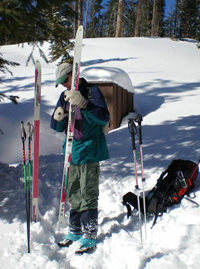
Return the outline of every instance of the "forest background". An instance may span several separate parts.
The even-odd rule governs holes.
[[[52,62],[58,59],[62,62],[71,61],[70,53],[73,48],[73,39],[78,26],[84,24],[84,38],[111,37],[168,37],[174,39],[182,39],[187,38],[200,40],[200,0],[176,0],[172,1],[158,0],[74,0],[47,0],[43,1],[29,0],[1,0],[0,5],[0,46],[9,44],[21,44],[27,41],[33,48],[32,52],[37,48],[40,53],[47,62]],[[7,61],[2,55],[0,47],[0,72],[11,72],[8,65],[17,66],[16,62]],[[42,43],[47,40],[50,44],[50,50],[49,55],[45,55],[42,50]],[[27,65],[30,60],[34,61],[31,53],[27,61]],[[0,100],[6,97],[0,94]],[[169,7],[169,3],[173,3],[173,5]]]

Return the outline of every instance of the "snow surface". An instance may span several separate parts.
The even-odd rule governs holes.
[[[134,190],[135,180],[133,159],[130,136],[127,126],[128,117],[132,117],[131,113],[124,118],[119,128],[110,132],[107,136],[107,140],[111,158],[101,163],[99,210],[99,221],[98,246],[95,254],[76,257],[74,252],[78,246],[77,242],[68,249],[59,249],[56,244],[67,232],[69,208],[66,213],[66,226],[57,228],[58,211],[63,163],[63,157],[61,153],[64,136],[51,130],[49,126],[51,114],[63,87],[54,88],[56,63],[46,64],[35,49],[34,54],[35,60],[39,59],[42,65],[42,91],[41,114],[40,165],[39,173],[40,181],[40,199],[39,203],[40,215],[40,221],[36,223],[31,223],[31,253],[27,254],[25,203],[23,185],[22,149],[20,137],[20,121],[33,122],[34,66],[31,62],[27,67],[26,62],[31,49],[28,44],[22,46],[13,45],[1,47],[1,52],[6,59],[19,62],[21,67],[11,68],[14,76],[7,74],[1,76],[0,91],[5,93],[20,96],[19,105],[14,105],[6,100],[0,104],[0,127],[5,135],[0,134],[0,250],[0,268],[21,269],[58,269],[64,268],[105,269],[109,268],[122,269],[165,269],[169,268],[180,269],[190,268],[197,269],[200,265],[199,255],[200,233],[200,215],[199,208],[184,198],[181,204],[172,208],[157,220],[157,224],[151,230],[152,218],[147,218],[147,239],[144,238],[144,224],[143,228],[143,248],[141,244],[138,217],[138,213],[134,211],[132,217],[127,220],[126,211],[121,202],[123,194]],[[200,52],[197,48],[195,43],[187,42],[176,42],[169,39],[153,38],[104,38],[100,39],[84,39],[83,46],[81,71],[87,68],[97,68],[104,67],[112,69],[118,68],[124,70],[130,78],[135,92],[135,107],[137,112],[143,114],[143,139],[144,173],[146,179],[145,190],[147,191],[154,186],[159,175],[169,164],[173,159],[180,158],[198,161],[200,153],[199,131],[200,131],[199,105],[200,99]],[[200,184],[198,180],[194,189],[196,197],[195,201],[200,204]],[[46,42],[43,48],[48,55],[48,46]],[[127,80],[120,83],[127,83]]]

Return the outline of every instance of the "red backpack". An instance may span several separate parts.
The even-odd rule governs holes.
[[[162,215],[163,212],[166,212],[166,209],[171,206],[180,202],[184,195],[189,194],[194,186],[194,183],[197,178],[198,174],[198,165],[200,161],[199,160],[198,164],[192,161],[188,160],[183,160],[179,159],[177,160],[173,160],[166,170],[161,174],[154,188],[149,191],[145,198],[146,206],[146,210],[147,214],[153,215],[155,216],[153,226],[156,222],[158,215]],[[127,206],[128,212],[128,217],[131,212],[130,204],[131,205],[138,210],[137,196],[130,192],[123,196],[123,204]],[[143,200],[140,196],[140,207],[143,214]]]

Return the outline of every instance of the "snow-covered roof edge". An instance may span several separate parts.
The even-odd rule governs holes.
[[[81,72],[80,76],[85,78],[88,82],[94,81],[105,82],[112,82],[125,89],[129,92],[130,92],[134,93],[134,89],[132,83],[128,74],[123,70],[118,68],[112,67],[90,67],[85,69]]]

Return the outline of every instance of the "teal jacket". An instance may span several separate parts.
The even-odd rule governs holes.
[[[81,83],[78,90],[80,91],[84,98],[88,100],[88,103],[86,109],[80,109],[76,106],[76,116],[73,142],[71,162],[73,164],[84,164],[98,162],[109,158],[109,154],[106,141],[105,135],[103,131],[103,127],[108,123],[109,119],[109,113],[105,99],[99,88],[94,85],[89,85],[86,80],[82,78]],[[67,135],[68,117],[68,113],[62,122],[57,122],[53,117],[54,114],[57,107],[62,106],[65,111],[69,111],[69,103],[64,101],[64,92],[62,92],[56,106],[51,118],[51,128],[59,132],[64,132],[64,130]],[[65,151],[65,147],[66,139],[64,145],[64,153]]]

